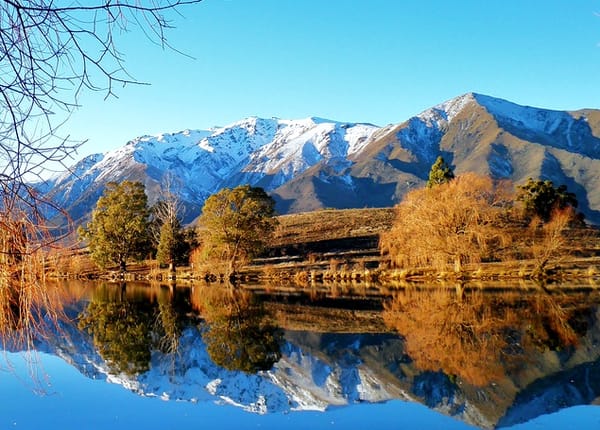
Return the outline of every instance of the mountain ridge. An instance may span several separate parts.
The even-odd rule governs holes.
[[[372,124],[334,121],[312,116],[296,120],[249,117],[223,127],[140,136],[113,150],[85,157],[70,170],[52,178],[42,189],[49,190],[47,196],[66,209],[74,220],[85,220],[108,181],[137,180],[144,182],[151,203],[159,198],[161,187],[167,176],[172,177],[186,209],[183,221],[190,222],[198,215],[205,198],[224,187],[233,187],[245,183],[265,188],[276,200],[279,213],[299,212],[327,207],[345,208],[394,206],[409,191],[424,184],[431,165],[438,155],[443,155],[458,174],[468,171],[489,175],[497,179],[509,179],[518,184],[530,177],[548,179],[568,186],[577,196],[581,204],[581,210],[591,223],[600,223],[600,173],[600,110],[559,111],[523,106],[504,100],[476,93],[466,93],[425,110],[405,121],[381,127]]]

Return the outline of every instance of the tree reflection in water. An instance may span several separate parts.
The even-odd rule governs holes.
[[[542,291],[538,293],[485,293],[481,290],[466,291],[459,285],[455,291],[447,288],[419,289],[412,287],[398,293],[386,304],[383,317],[387,325],[405,337],[407,354],[413,359],[416,366],[424,370],[439,371],[458,377],[474,386],[483,386],[500,380],[508,373],[517,372],[527,366],[527,358],[532,350],[556,350],[575,345],[579,336],[587,330],[590,305],[579,303],[568,295],[555,296]]]
[[[133,375],[147,371],[149,366],[151,351],[151,322],[153,318],[153,308],[149,301],[129,301],[125,295],[125,283],[117,287],[103,284],[94,291],[93,298],[79,318],[79,328],[85,331],[93,337],[94,344],[98,352],[107,363],[113,372]]]
[[[33,349],[35,338],[46,337],[57,331],[60,324],[65,318],[63,304],[69,300],[58,287],[47,282],[45,273],[46,253],[44,246],[52,241],[48,231],[38,217],[39,213],[20,209],[18,203],[27,203],[24,201],[7,199],[5,194],[0,192],[0,343],[5,348],[28,350]]]
[[[230,286],[215,285],[217,286],[196,286],[192,294],[192,304],[200,313],[208,325],[202,336],[207,346],[207,350],[214,363],[229,370],[238,370],[248,373],[255,373],[262,370],[269,370],[281,357],[281,345],[283,341],[283,332],[269,321],[267,313],[252,293]]]
[[[173,301],[173,295],[169,289],[161,288],[157,297],[158,306],[157,313],[154,324],[154,334],[158,348],[162,353],[174,355],[178,352],[180,339],[184,324],[180,315],[175,308]]]
[[[92,300],[79,316],[79,328],[91,335],[96,349],[109,366],[112,372],[133,375],[145,372],[149,369],[152,350],[156,349],[173,357],[177,353],[183,324],[180,314],[174,309],[173,298],[170,290],[158,287],[155,300],[148,300],[147,291],[138,298],[133,294],[125,294],[130,288],[124,284],[118,285],[103,284],[94,290]]]

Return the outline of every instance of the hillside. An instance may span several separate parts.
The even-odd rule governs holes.
[[[391,208],[381,208],[378,209],[321,210],[296,214],[283,215],[276,217],[279,223],[271,246],[279,246],[339,239],[354,239],[369,236],[376,236],[380,233],[389,229],[395,218],[395,211]]]
[[[296,211],[318,207],[349,207],[350,202],[362,201],[365,206],[390,206],[400,201],[403,195],[411,189],[425,185],[430,167],[440,154],[451,164],[457,174],[470,171],[500,179],[508,179],[517,184],[525,182],[529,177],[549,179],[558,184],[564,184],[577,195],[581,210],[589,221],[597,224],[600,220],[600,132],[597,110],[587,110],[572,112],[553,111],[521,106],[502,100],[476,94],[466,94],[429,109],[403,123],[386,127],[374,133],[365,149],[351,157],[352,166],[341,174],[334,174],[327,166],[318,165],[274,191],[287,210]]]
[[[431,165],[438,155],[443,155],[457,174],[470,171],[523,184],[529,177],[547,179],[566,186],[577,195],[581,210],[589,222],[600,224],[600,111],[591,109],[569,112],[527,107],[484,95],[469,93],[435,106],[405,121],[383,127],[313,118],[295,120],[248,118],[224,127],[207,130],[186,130],[178,133],[139,137],[112,151],[87,157],[65,172],[40,185],[40,190],[49,190],[47,196],[66,209],[77,223],[86,219],[108,181],[138,180],[144,182],[151,204],[157,200],[167,181],[180,196],[185,207],[184,223],[197,217],[205,198],[220,189],[246,183],[264,188],[277,200],[277,209],[282,215],[326,208],[390,207],[399,202],[408,191],[424,185]]]

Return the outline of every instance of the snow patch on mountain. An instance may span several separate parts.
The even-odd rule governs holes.
[[[476,94],[475,99],[481,105],[496,119],[500,127],[519,138],[540,144],[559,148],[571,152],[575,152],[596,159],[600,158],[600,138],[594,136],[585,113],[573,113],[565,111],[559,111],[523,106],[504,100],[482,95]]]
[[[355,124],[335,122],[327,122],[321,119],[308,118],[294,121],[286,120],[279,120],[279,128],[272,141],[264,145],[251,155],[247,164],[239,176],[234,178],[234,182],[247,182],[253,184],[259,183],[269,191],[287,182],[318,163],[323,162],[327,163],[331,160],[346,160],[349,155],[356,153],[364,148],[372,134],[380,128],[366,124]],[[266,183],[262,178],[270,177]]]
[[[409,150],[417,159],[421,163],[431,165],[439,154],[439,146],[443,135],[448,125],[466,106],[475,102],[475,96],[470,93],[447,101],[431,108],[408,120],[404,127],[397,133],[397,137],[403,148]]]
[[[440,129],[444,125],[450,122],[469,104],[476,102],[476,97],[472,92],[458,97],[451,99],[433,107],[416,116],[420,119],[428,126]]]
[[[508,101],[478,94],[474,95],[476,101],[480,104],[494,116],[510,121],[519,126],[534,131],[550,134],[552,134],[560,130],[568,131],[568,126],[564,120],[574,119],[564,111],[555,111],[518,105]]]

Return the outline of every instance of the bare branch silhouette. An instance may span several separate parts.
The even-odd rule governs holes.
[[[72,157],[81,143],[58,134],[60,128],[78,105],[78,99],[83,90],[104,91],[107,98],[115,95],[115,87],[141,83],[127,73],[124,63],[124,58],[117,46],[117,36],[133,29],[141,31],[152,42],[164,47],[170,47],[164,32],[172,26],[166,14],[177,10],[180,6],[198,3],[202,0],[138,0],[104,1],[2,0],[0,4],[0,184],[18,183],[24,185],[26,180],[41,179],[42,173],[52,165],[65,166],[66,161]]]

